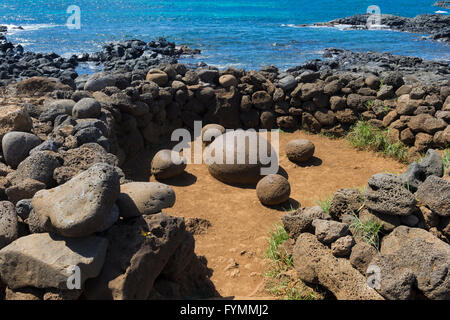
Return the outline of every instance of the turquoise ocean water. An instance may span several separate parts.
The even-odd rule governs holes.
[[[201,49],[203,54],[196,59],[221,67],[257,68],[271,63],[283,68],[297,65],[308,59],[320,57],[323,48],[334,47],[361,51],[378,51],[415,56],[430,59],[450,60],[450,46],[430,41],[420,41],[420,35],[388,31],[344,31],[332,28],[299,28],[294,25],[326,21],[336,18],[366,12],[368,5],[378,5],[383,13],[412,17],[416,15],[444,10],[433,6],[434,0],[299,0],[231,0],[213,1],[191,0],[167,1],[153,0],[0,0],[0,25],[22,26],[24,30],[13,30],[8,38],[16,43],[21,43],[27,50],[53,52],[64,55],[98,51],[103,42],[136,38],[148,41],[161,36],[177,43]],[[81,30],[70,30],[65,26],[68,16],[66,10],[72,4],[81,8]]]

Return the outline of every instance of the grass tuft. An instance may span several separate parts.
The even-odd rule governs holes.
[[[354,215],[354,219],[350,227],[351,230],[354,235],[364,241],[373,246],[378,250],[379,250],[380,241],[379,234],[382,230],[383,224],[375,220],[371,220],[366,222],[362,222],[357,215]]]
[[[333,198],[333,196],[331,196],[324,200],[320,200],[316,202],[318,206],[319,206],[323,209],[325,213],[329,215],[329,210],[331,206]]]
[[[315,300],[324,298],[322,294],[316,290],[307,286],[300,280],[296,278],[294,268],[293,257],[281,247],[290,238],[282,225],[276,225],[274,229],[270,234],[269,247],[266,253],[266,256],[270,261],[268,270],[266,271],[264,275],[266,279],[266,289],[268,293],[280,299],[289,300]]]
[[[450,149],[445,149],[447,150],[444,150],[442,157],[444,169],[444,172],[450,168]]]
[[[270,236],[269,243],[269,247],[266,253],[267,258],[271,259],[273,261],[281,263],[289,267],[293,267],[293,261],[292,257],[285,252],[279,252],[282,250],[281,247],[288,239],[289,241],[289,236],[286,231],[282,225],[277,225],[273,231],[271,231]]]
[[[351,130],[347,135],[347,138],[351,145],[359,149],[366,150],[370,150],[384,154],[386,156],[396,159],[401,162],[408,163],[408,147],[400,141],[392,144],[387,137],[388,133],[388,129],[382,130],[373,126],[373,125],[366,121],[358,121],[356,125]]]

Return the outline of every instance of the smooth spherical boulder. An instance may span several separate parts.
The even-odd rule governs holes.
[[[296,163],[303,163],[309,161],[313,157],[315,150],[315,146],[311,141],[304,139],[294,139],[289,142],[286,147],[286,153],[289,160]]]
[[[31,150],[41,144],[41,139],[37,136],[33,134],[22,132],[15,131],[7,133],[3,138],[2,141],[2,147],[4,158],[7,164],[13,168],[17,168],[20,163],[28,157]]]
[[[72,116],[77,119],[94,118],[98,118],[101,114],[101,106],[99,102],[92,98],[83,98],[75,104],[72,110]]]
[[[226,88],[239,85],[238,84],[238,81],[235,76],[229,74],[225,75],[224,75],[219,78],[219,82],[221,86]]]
[[[151,165],[151,174],[155,176],[155,178],[159,180],[172,178],[181,175],[184,171],[186,167],[186,159],[177,152],[168,149],[164,149],[159,151],[152,160]]]
[[[226,129],[222,126],[218,124],[208,124],[202,128],[201,137],[204,144],[208,145],[214,141],[214,139],[223,134],[226,132]]]
[[[172,207],[175,203],[176,199],[174,190],[168,185],[156,182],[133,182],[121,185],[120,190],[121,193],[117,202],[117,204],[120,210],[120,215],[125,218],[130,218],[142,215],[151,215],[159,212],[163,209]]]
[[[276,174],[272,174],[265,177],[259,181],[256,187],[256,191],[258,198],[263,205],[277,205],[285,202],[289,200],[291,190],[290,185],[287,179],[280,175]]]
[[[249,131],[237,130],[228,132],[218,137],[205,149],[204,158],[208,168],[209,173],[215,178],[225,183],[237,185],[255,185],[261,178],[265,174],[278,172],[278,155],[269,142],[255,131]]]

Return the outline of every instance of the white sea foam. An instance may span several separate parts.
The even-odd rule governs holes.
[[[33,31],[44,29],[52,28],[61,26],[63,25],[51,24],[28,24],[20,25],[8,24],[3,25],[8,28],[8,34],[14,34],[22,32]]]
[[[444,14],[448,13],[448,11],[440,10],[434,12],[437,14]]]

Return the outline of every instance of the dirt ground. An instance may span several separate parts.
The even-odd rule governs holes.
[[[174,181],[162,181],[174,187],[177,199],[174,207],[163,211],[168,214],[188,218],[200,218],[209,220],[212,225],[205,234],[196,235],[196,254],[207,257],[208,267],[213,270],[212,280],[219,294],[224,298],[246,299],[270,298],[264,289],[264,275],[267,261],[263,258],[268,245],[269,233],[280,220],[285,212],[281,209],[268,208],[259,203],[254,189],[230,186],[216,180],[209,174],[205,165],[188,165],[185,176]],[[300,131],[292,133],[280,133],[280,165],[288,174],[291,187],[291,203],[299,202],[303,207],[316,205],[317,201],[326,199],[340,188],[363,187],[374,173],[389,172],[397,174],[405,170],[406,166],[373,153],[354,149],[344,140],[334,140],[318,135],[313,135]],[[315,157],[309,166],[299,166],[292,163],[287,159],[284,149],[288,141],[295,138],[306,138],[312,141],[316,148]],[[150,168],[151,152],[146,152],[130,163],[135,170],[133,179],[148,180]]]

